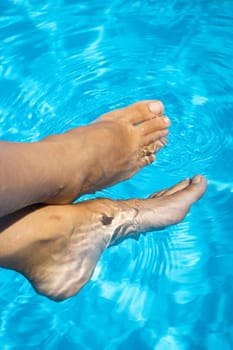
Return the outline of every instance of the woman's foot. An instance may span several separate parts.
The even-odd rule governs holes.
[[[70,203],[76,198],[85,193],[92,193],[105,187],[128,178],[135,174],[138,170],[155,159],[155,154],[166,142],[167,129],[170,123],[168,119],[162,116],[163,112],[163,106],[161,102],[155,101],[144,101],[132,105],[128,107],[113,111],[101,117],[90,125],[73,129],[63,134],[50,136],[38,142],[27,143],[23,142],[16,143],[0,141],[0,157],[1,161],[0,174],[0,218],[20,209],[38,203],[61,204]]]
[[[88,282],[103,251],[108,247],[115,244],[128,237],[133,237],[139,233],[151,230],[157,230],[177,223],[182,220],[187,213],[191,205],[203,195],[206,189],[206,179],[201,176],[195,176],[192,180],[188,179],[167,190],[155,193],[148,199],[138,199],[113,201],[109,199],[98,199],[82,202],[75,205],[47,206],[27,208],[0,221],[0,266],[18,271],[24,275],[38,292],[54,300],[63,300],[75,294]]]
[[[43,142],[60,144],[65,151],[64,158],[64,171],[66,175],[65,186],[61,186],[62,190],[55,196],[46,200],[46,203],[68,203],[85,193],[91,193],[118,182],[129,178],[146,165],[152,163],[155,159],[155,153],[167,143],[166,138],[170,122],[167,118],[163,116],[164,109],[162,103],[158,101],[143,101],[118,110],[115,110],[102,116],[90,125],[72,130],[62,135],[53,136],[46,138]],[[61,158],[61,167],[63,162]]]

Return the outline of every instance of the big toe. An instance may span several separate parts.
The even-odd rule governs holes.
[[[175,224],[181,221],[185,216],[189,210],[191,205],[197,201],[205,192],[207,185],[206,179],[202,176],[198,175],[191,180],[188,185],[188,180],[176,185],[171,190],[170,188],[171,194],[167,195],[168,190],[162,191],[156,194],[151,196],[150,198],[140,202],[139,206],[141,210],[139,210],[139,216],[137,221],[139,226],[139,231],[144,232],[151,229],[158,229]]]
[[[122,118],[126,119],[133,124],[138,124],[151,119],[157,116],[159,116],[163,115],[164,111],[164,107],[162,102],[157,100],[147,100],[145,101],[141,101],[128,106],[127,107],[115,110],[106,114],[101,117],[102,121],[104,119],[111,119],[112,120],[118,118],[116,119]]]
[[[207,187],[207,182],[205,177],[200,175],[196,175],[190,180],[190,184],[188,186],[181,190],[171,195],[176,199],[178,199],[184,204],[189,205],[189,206],[202,197],[202,196],[205,192]]]
[[[181,221],[185,216],[188,212],[191,206],[202,197],[206,190],[207,186],[207,182],[204,176],[197,175],[191,180],[189,185],[181,190],[174,193],[169,196],[166,196],[167,204],[167,210],[168,208],[167,214],[170,216],[171,224],[175,224]]]

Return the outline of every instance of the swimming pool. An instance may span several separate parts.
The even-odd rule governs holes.
[[[17,349],[85,349],[194,350],[233,349],[233,250],[232,246],[233,172],[232,66],[233,56],[232,32],[233,28],[233,4],[231,0],[220,1],[154,0],[137,1],[115,0],[109,2],[60,0],[55,1],[1,0],[0,8],[0,137],[5,140],[20,141],[34,141],[50,133],[57,133],[78,125],[86,124],[102,113],[142,99],[157,98],[163,100],[172,123],[168,147],[160,152],[156,163],[144,169],[132,179],[96,194],[113,198],[141,197],[197,173],[207,176],[209,184],[206,196],[195,205],[187,217],[181,224],[162,231],[141,236],[138,241],[128,240],[105,252],[97,266],[91,281],[78,295],[62,303],[55,303],[35,294],[28,282],[15,272],[0,270],[0,348],[4,350]]]

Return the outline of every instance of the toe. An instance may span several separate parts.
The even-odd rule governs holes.
[[[156,198],[164,196],[168,196],[180,191],[186,188],[190,183],[190,179],[186,179],[168,189],[158,192],[155,193],[150,196],[150,198]]]
[[[148,106],[150,111],[156,116],[162,115],[164,112],[164,106],[162,102],[157,100],[155,101],[150,101]]]
[[[170,198],[172,198],[176,200],[178,200],[181,205],[181,206],[187,204],[185,205],[189,206],[202,197],[202,196],[205,192],[207,187],[207,183],[206,178],[200,175],[196,175],[190,182],[188,186],[185,187],[179,191],[173,192],[175,193],[170,194]],[[179,185],[182,186],[182,183]]]
[[[159,141],[161,142],[163,146],[166,146],[168,144],[168,140],[167,137],[162,137]]]
[[[132,123],[135,124],[141,123],[145,121],[155,117],[156,116],[160,116],[162,115],[164,111],[164,107],[162,103],[162,102],[155,100],[153,101],[144,101],[138,102],[127,107],[127,113]]]
[[[166,137],[161,137],[161,138],[157,140],[152,142],[152,143],[147,146],[147,148],[150,154],[151,153],[155,153],[165,146],[166,144],[167,146],[167,142],[168,142]]]
[[[138,231],[143,232],[153,229],[161,229],[162,227],[166,227],[170,225],[176,224],[184,218],[188,211],[191,205],[199,199],[204,193],[206,189],[206,179],[202,176],[195,176],[190,184],[185,187],[187,180],[175,186],[171,190],[171,192],[175,190],[175,192],[169,195],[170,196],[164,194],[168,191],[161,191],[150,198],[140,202],[140,206],[143,207],[143,210],[139,211],[139,218],[137,219],[138,225]],[[182,188],[180,190],[176,191],[178,188]]]
[[[148,135],[144,138],[143,137],[142,143],[145,145],[149,145],[156,142],[157,141],[162,142],[160,141],[165,139],[164,138],[166,139],[167,134],[168,136],[169,131],[166,129],[158,131],[157,131]]]
[[[141,135],[147,135],[156,132],[157,130],[161,130],[169,127],[170,125],[170,121],[168,117],[157,117],[145,122],[137,126],[138,130],[143,134]]]
[[[123,118],[134,124],[138,124],[150,119],[154,118],[155,116],[159,116],[163,114],[164,110],[164,106],[163,106],[162,102],[155,100],[149,100],[145,101],[141,101],[128,106],[128,107],[123,108],[113,111],[102,116],[101,119],[110,119]]]
[[[167,189],[165,189],[154,193],[147,198],[158,198],[163,196],[167,191]]]
[[[151,154],[155,153],[161,149],[163,146],[164,148],[164,145],[162,141],[161,140],[161,139],[147,146],[148,153]]]
[[[186,179],[184,180],[172,187],[167,190],[164,194],[164,195],[168,196],[180,191],[181,191],[189,186],[191,180],[190,179]]]
[[[141,167],[143,167],[150,164],[154,162],[156,158],[155,154],[151,153],[153,154],[148,154],[142,157],[141,162]]]

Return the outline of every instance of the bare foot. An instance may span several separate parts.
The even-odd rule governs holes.
[[[46,201],[46,203],[69,203],[76,198],[85,193],[91,193],[108,186],[131,177],[133,175],[144,166],[151,163],[155,160],[155,153],[166,144],[166,137],[170,123],[167,117],[162,116],[164,111],[162,103],[158,101],[143,101],[118,110],[115,110],[100,117],[91,125],[74,129],[64,134],[46,138],[44,142],[52,142],[60,143],[66,151],[65,159],[71,159],[65,169],[66,177],[66,185],[62,191],[56,196]]]
[[[155,154],[166,142],[167,129],[170,123],[168,119],[162,116],[163,112],[163,104],[158,101],[144,101],[109,113],[102,116],[90,125],[73,129],[63,134],[50,136],[38,142],[8,142],[0,141],[0,157],[1,161],[0,174],[0,218],[20,209],[38,203],[61,204],[70,203],[76,198],[85,193],[92,193],[96,191],[132,176],[141,168],[155,159]]]
[[[177,223],[182,220],[187,213],[191,205],[203,195],[206,189],[206,179],[201,176],[195,176],[192,181],[188,179],[167,190],[154,193],[150,198],[142,200],[137,199],[122,201],[113,201],[109,199],[97,199],[80,203],[74,205],[34,207],[14,214],[7,219],[1,219],[0,225],[0,265],[6,268],[13,269],[24,275],[38,292],[54,300],[63,300],[75,294],[88,282],[103,251],[108,247],[115,244],[128,237],[133,237],[139,233],[163,228]]]

